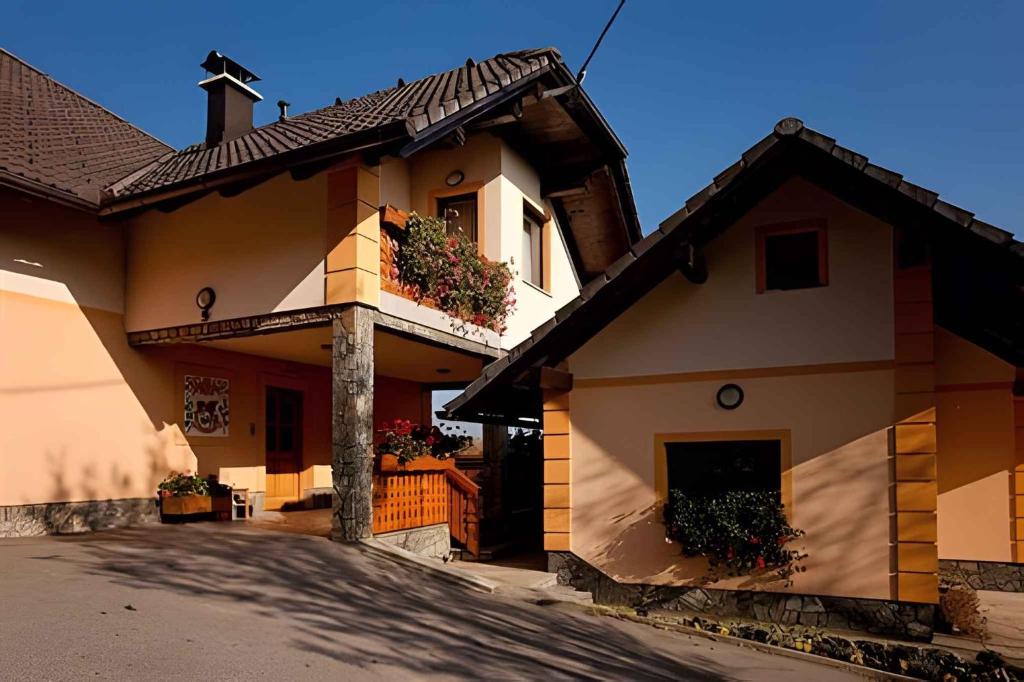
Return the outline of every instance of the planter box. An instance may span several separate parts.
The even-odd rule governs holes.
[[[184,516],[196,514],[210,514],[213,510],[212,498],[209,496],[192,495],[188,496],[182,496],[160,497],[161,516]]]

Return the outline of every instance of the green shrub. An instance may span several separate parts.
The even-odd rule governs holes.
[[[689,496],[678,490],[671,490],[664,514],[668,538],[680,544],[683,554],[688,557],[706,557],[713,572],[740,575],[772,571],[788,581],[794,572],[805,569],[797,564],[805,556],[787,545],[804,532],[789,526],[779,492],[732,491],[716,496]]]

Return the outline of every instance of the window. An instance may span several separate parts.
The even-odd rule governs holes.
[[[757,290],[759,294],[769,290],[787,290],[820,287],[828,284],[827,234],[824,221],[815,221],[762,227],[757,231],[758,273]]]
[[[543,230],[544,220],[528,207],[524,206],[522,241],[522,252],[520,268],[520,275],[523,280],[541,288],[545,286],[544,275]]]
[[[717,496],[730,491],[782,491],[782,443],[778,440],[739,440],[733,441],[665,442],[668,490],[679,490],[689,496]]]
[[[452,235],[462,234],[474,242],[478,241],[477,228],[477,194],[473,193],[438,198],[437,203],[438,216],[445,219],[448,233]]]

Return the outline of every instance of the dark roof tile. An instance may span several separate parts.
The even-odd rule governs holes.
[[[201,144],[187,147],[129,182],[112,184],[110,189],[116,200],[196,181],[209,172],[220,171],[357,133],[404,121],[407,127],[418,133],[442,121],[479,100],[561,61],[559,52],[552,47],[501,54],[471,66],[464,66],[332,105],[263,126],[220,146],[230,145],[227,154]]]
[[[934,204],[933,208],[936,212],[953,221],[965,227],[969,227],[973,218],[974,214],[961,208],[937,198]]]
[[[898,188],[902,180],[902,175],[876,165],[868,163],[863,170],[864,174],[882,182],[894,188]]]
[[[98,204],[101,191],[113,182],[134,172],[173,150],[168,146],[104,108],[63,85],[5,50],[0,49],[0,170],[78,202]]]

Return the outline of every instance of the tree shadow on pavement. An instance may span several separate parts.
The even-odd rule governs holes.
[[[204,524],[190,527],[160,527],[64,538],[64,542],[82,542],[86,551],[70,561],[81,562],[80,569],[130,587],[174,592],[184,599],[245,601],[260,614],[276,621],[271,637],[290,638],[293,648],[354,664],[387,664],[415,674],[479,678],[559,678],[719,680],[730,676],[724,666],[690,648],[674,658],[615,626],[617,621],[567,612],[456,587],[358,546],[341,545],[319,538]]]

